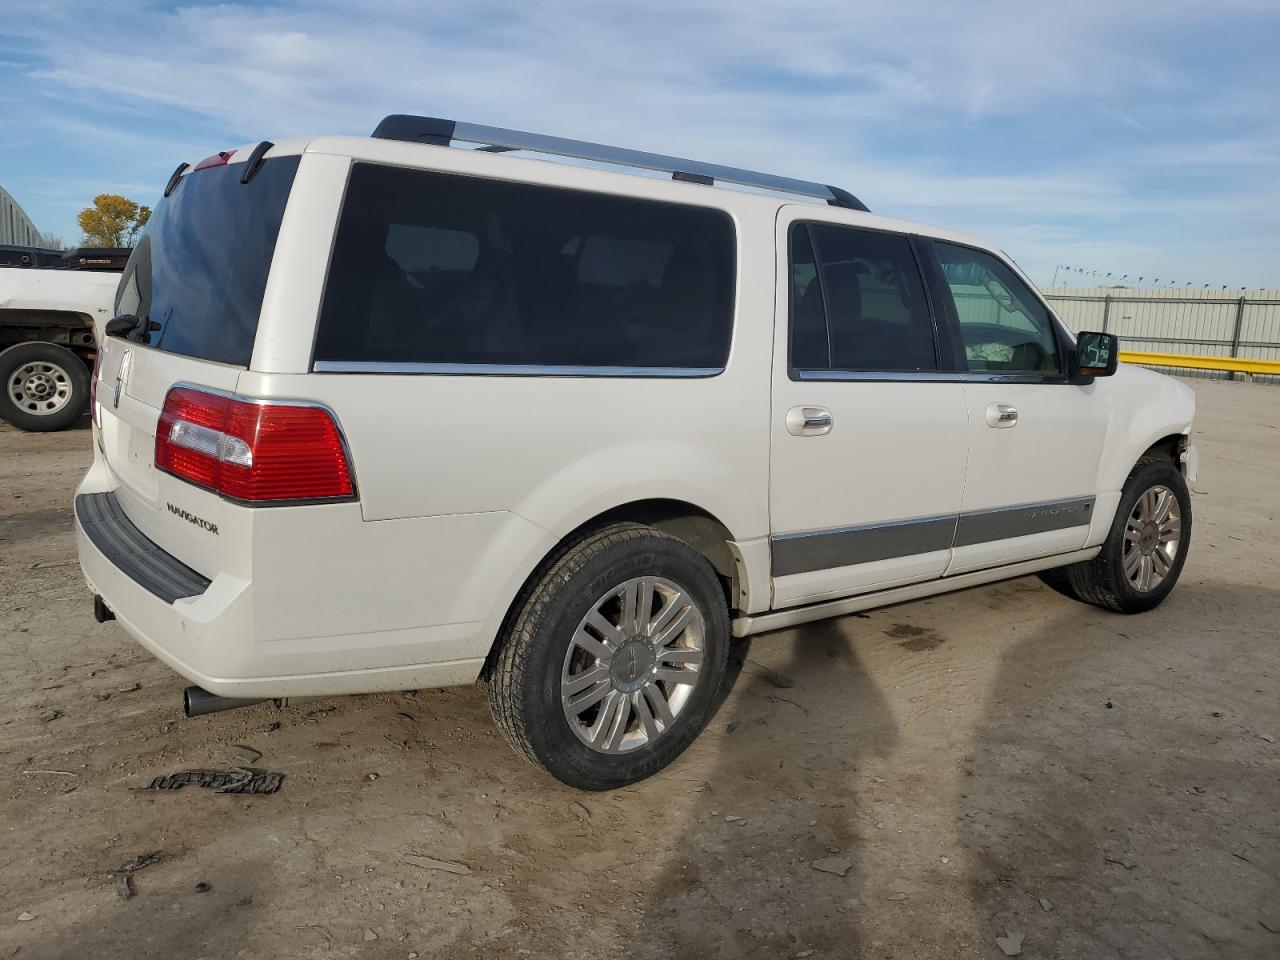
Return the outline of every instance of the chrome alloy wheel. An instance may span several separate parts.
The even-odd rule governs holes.
[[[1126,523],[1123,548],[1123,568],[1130,585],[1139,592],[1149,592],[1157,588],[1171,572],[1181,541],[1181,515],[1178,501],[1172,490],[1163,485],[1156,485],[1146,490],[1138,499]]]
[[[71,379],[67,371],[58,364],[45,361],[32,361],[19,367],[12,373],[6,386],[11,400],[22,412],[37,415],[51,415],[63,409],[71,399],[73,388]]]
[[[577,739],[599,753],[620,754],[648,745],[669,731],[695,691],[704,654],[706,627],[704,618],[689,592],[671,581],[660,577],[640,577],[626,581],[599,598],[577,627],[563,662],[560,690],[563,713]]]

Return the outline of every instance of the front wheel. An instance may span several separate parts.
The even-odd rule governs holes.
[[[1041,573],[1041,579],[1054,589],[1077,600],[1122,613],[1142,613],[1159,605],[1173,590],[1185,562],[1191,534],[1191,502],[1185,479],[1175,464],[1165,459],[1140,460],[1125,484],[1112,528],[1098,555],[1092,560]]]
[[[86,410],[89,401],[90,375],[84,362],[72,352],[58,345],[44,342],[28,342],[15,345],[0,353],[0,418],[25,431],[40,432],[62,430],[74,424]]]
[[[649,776],[675,759],[710,720],[725,672],[729,645],[728,605],[715,573],[702,556],[676,537],[636,524],[617,524],[596,531],[565,550],[536,577],[500,642],[487,679],[491,713],[504,736],[521,754],[570,786],[592,790],[616,788]]]

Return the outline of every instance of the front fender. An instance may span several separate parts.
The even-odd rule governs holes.
[[[1136,462],[1153,444],[1169,436],[1189,434],[1194,419],[1196,402],[1193,389],[1172,377],[1137,366],[1121,364],[1107,383],[1112,413],[1100,465],[1099,488],[1102,493],[1119,492]]]

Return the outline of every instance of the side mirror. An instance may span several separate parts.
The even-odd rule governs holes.
[[[1076,376],[1089,378],[1114,375],[1117,369],[1119,349],[1117,336],[1111,334],[1096,332],[1080,332],[1076,338],[1076,345],[1073,357],[1073,372]]]

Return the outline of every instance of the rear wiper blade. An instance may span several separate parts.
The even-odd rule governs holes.
[[[107,322],[104,332],[106,336],[120,336],[135,342],[149,343],[150,334],[159,330],[161,326],[159,323],[131,314],[119,314]]]
[[[133,314],[126,313],[117,315],[109,320],[105,327],[105,335],[126,337],[144,322],[141,318]]]

